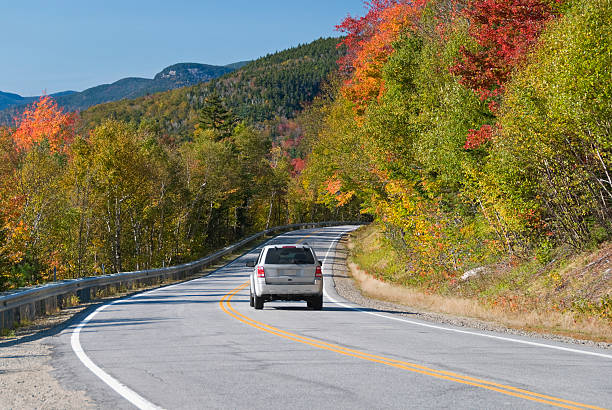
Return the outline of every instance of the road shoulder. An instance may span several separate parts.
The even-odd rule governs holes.
[[[335,289],[339,296],[358,305],[387,313],[395,314],[415,319],[436,323],[468,328],[481,331],[495,332],[565,343],[612,350],[612,344],[576,339],[557,335],[528,332],[509,328],[502,325],[477,319],[421,310],[389,301],[371,297],[363,292],[353,275],[352,269],[347,264],[348,251],[347,246],[348,237],[344,236],[342,240],[338,242],[333,259],[332,275]]]

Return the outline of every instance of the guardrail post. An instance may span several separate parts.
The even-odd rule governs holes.
[[[81,302],[89,302],[91,299],[91,290],[93,290],[89,287],[83,289],[81,289],[77,291],[77,296]]]
[[[15,312],[14,308],[3,312],[0,312],[0,330],[3,329],[9,329],[13,327],[15,322]]]
[[[74,292],[69,292],[65,294],[60,296],[61,297],[60,301],[61,299],[60,305],[62,309],[65,308],[74,306],[73,305],[74,299],[78,297],[76,293]]]
[[[58,311],[57,302],[57,298],[55,297],[44,298],[44,313],[42,314],[47,314],[54,313]]]
[[[30,321],[34,318],[35,314],[35,304],[33,303],[27,303],[20,306],[17,313],[18,313],[18,317],[15,318],[18,323],[21,323],[27,320]]]

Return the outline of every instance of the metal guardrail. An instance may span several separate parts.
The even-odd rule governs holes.
[[[321,227],[357,224],[363,224],[363,222],[322,222],[318,223],[297,224],[275,227],[255,234],[208,256],[196,261],[176,266],[156,269],[66,280],[17,290],[0,294],[0,329],[10,329],[17,323],[58,311],[58,308],[65,306],[76,296],[80,302],[88,302],[96,298],[100,291],[108,290],[112,287],[117,287],[123,289],[133,289],[137,286],[160,284],[167,280],[181,280],[195,275],[204,268],[212,264],[224,256],[264,236],[278,232]]]

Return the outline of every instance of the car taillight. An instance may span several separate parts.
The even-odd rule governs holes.
[[[315,276],[317,278],[322,278],[322,268],[319,266],[316,267]]]
[[[257,277],[260,278],[265,278],[265,271],[263,266],[259,266],[257,269]]]

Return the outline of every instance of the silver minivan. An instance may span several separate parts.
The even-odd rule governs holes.
[[[323,305],[323,285],[322,264],[317,258],[311,247],[305,244],[267,245],[261,251],[257,260],[248,261],[246,266],[254,268],[250,274],[250,305],[256,309],[263,309],[264,303],[269,301],[280,300],[290,301],[303,300],[307,302],[308,309],[321,310]]]

